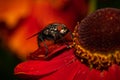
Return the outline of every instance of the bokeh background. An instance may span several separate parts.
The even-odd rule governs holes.
[[[37,43],[36,37],[30,38],[32,39],[27,39],[27,38],[43,29],[45,26],[51,23],[55,22],[59,22],[65,24],[72,32],[74,29],[74,28],[78,21],[80,22],[84,17],[91,13],[100,8],[109,7],[120,8],[120,0],[0,0],[0,80],[19,80],[19,78],[15,77],[13,74],[14,67],[19,63],[26,60],[26,56],[33,52],[38,48]]]

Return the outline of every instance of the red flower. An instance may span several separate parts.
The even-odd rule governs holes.
[[[120,44],[120,36],[119,38],[120,30],[120,22],[119,24],[120,18],[120,14],[119,16],[120,11],[119,9],[109,8],[104,8],[106,9],[101,9],[90,15],[84,19],[82,20],[81,24],[78,24],[75,29],[73,33],[74,37],[73,40],[73,44],[71,44],[72,48],[67,48],[67,46],[63,44],[55,44],[51,46],[48,46],[48,49],[49,53],[47,59],[44,59],[40,60],[42,55],[46,54],[45,53],[45,48],[40,48],[32,54],[36,54],[34,55],[30,55],[29,60],[18,65],[15,69],[15,75],[19,76],[24,79],[32,80],[120,80],[120,56],[119,52],[120,52],[119,48]],[[33,59],[37,59],[38,60],[33,60]]]
[[[106,71],[102,71],[102,72],[98,70],[94,69],[90,69],[90,68],[83,64],[78,60],[74,54],[74,49],[68,49],[70,50],[65,50],[61,53],[59,54],[61,55],[57,56],[51,60],[50,61],[34,60],[29,60],[18,65],[15,69],[15,74],[21,77],[22,78],[30,80],[32,79],[34,80],[38,79],[37,80],[41,79],[39,80],[119,80],[120,78],[120,67],[117,65],[113,65]]]

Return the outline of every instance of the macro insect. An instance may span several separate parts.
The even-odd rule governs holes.
[[[43,43],[44,47],[46,48],[46,52],[45,56],[49,55],[48,54],[48,47],[45,41],[51,41],[55,44],[60,42],[58,41],[61,41],[67,45],[68,48],[69,46],[67,43],[66,39],[64,38],[65,34],[66,36],[69,32],[72,38],[73,37],[71,32],[66,26],[66,25],[59,23],[52,23],[48,25],[44,28],[44,29],[30,37],[28,38],[30,38],[37,35],[38,47],[41,47],[41,43]]]

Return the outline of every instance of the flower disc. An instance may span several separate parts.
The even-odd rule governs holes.
[[[103,8],[105,9],[100,9],[95,12],[92,14],[88,16],[84,19],[82,21],[80,24],[79,28],[78,29],[80,43],[84,48],[93,52],[108,52],[115,51],[115,50],[120,48],[120,11],[119,9],[109,8]]]
[[[94,67],[94,68],[103,70],[104,69],[108,69],[112,64],[116,64],[120,65],[120,11],[119,9],[111,8],[103,8],[105,9],[100,9],[96,11],[90,15],[89,15],[81,21],[81,23],[77,25],[73,33],[74,37],[73,42],[73,48],[74,46],[76,53],[75,51],[76,57],[77,55],[80,60],[80,61],[84,63],[90,67]]]

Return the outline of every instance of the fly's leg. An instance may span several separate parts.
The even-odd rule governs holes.
[[[42,42],[40,38],[39,40],[39,36],[37,39],[38,47],[40,47],[40,43]]]
[[[69,48],[69,45],[62,35],[58,32],[59,33],[57,33],[62,41],[66,44],[67,48]]]
[[[42,41],[46,49],[45,57],[47,57],[48,53],[48,48],[43,38],[41,37],[43,36],[38,36],[38,47],[40,47],[40,44]]]

